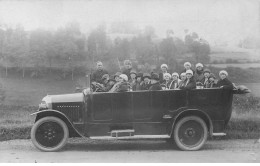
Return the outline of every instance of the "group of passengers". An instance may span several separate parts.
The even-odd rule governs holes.
[[[97,88],[102,91],[109,92],[133,91],[152,90],[158,90],[181,89],[185,89],[187,90],[199,88],[212,88],[217,87],[227,89],[233,89],[233,84],[227,79],[228,73],[224,70],[220,70],[219,75],[220,79],[218,80],[212,72],[208,69],[204,68],[203,64],[199,63],[195,64],[196,68],[197,69],[193,70],[190,62],[184,62],[184,70],[180,74],[176,72],[170,74],[168,71],[168,67],[165,63],[161,65],[161,72],[158,74],[154,72],[150,73],[146,73],[136,72],[136,70],[132,69],[132,65],[130,60],[124,60],[124,68],[121,72],[117,72],[116,74],[109,76],[108,72],[103,68],[102,62],[98,61],[97,64],[97,70],[92,74],[91,79],[91,83]]]

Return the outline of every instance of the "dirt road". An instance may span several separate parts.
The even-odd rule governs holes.
[[[209,140],[202,150],[189,152],[185,151],[181,151],[171,146],[164,140],[94,140],[75,139],[69,140],[68,144],[59,152],[42,152],[36,149],[32,144],[30,140],[15,140],[0,142],[0,162],[32,162],[32,163],[36,162],[40,163],[45,162],[66,162],[70,163],[75,162],[93,162],[97,163],[114,162],[125,162],[129,163],[136,162],[160,162],[164,163],[177,162],[251,162],[260,162],[260,143],[255,140]]]

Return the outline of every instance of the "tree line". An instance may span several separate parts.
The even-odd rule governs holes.
[[[74,79],[75,74],[82,74],[94,69],[96,61],[102,61],[108,70],[114,72],[119,71],[122,63],[125,59],[132,59],[134,65],[141,66],[154,66],[158,68],[162,63],[166,63],[174,69],[178,68],[178,65],[187,60],[193,63],[199,62],[208,64],[209,60],[210,46],[206,40],[199,38],[198,33],[187,33],[184,40],[174,36],[173,31],[167,31],[167,37],[161,39],[157,38],[153,27],[148,26],[141,32],[129,34],[127,38],[119,36],[115,38],[111,38],[111,33],[108,33],[105,26],[101,25],[87,34],[82,33],[79,24],[72,23],[54,31],[39,29],[29,31],[25,31],[23,27],[18,25],[14,28],[10,28],[0,29],[0,68],[4,70],[5,76],[9,75],[10,70],[14,70],[23,77],[29,76],[32,77],[40,77],[50,73],[57,72],[61,78],[69,78]]]

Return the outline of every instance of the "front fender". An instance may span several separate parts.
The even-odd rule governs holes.
[[[53,116],[59,118],[65,122],[69,130],[70,137],[85,137],[82,130],[81,133],[78,129],[77,130],[73,124],[65,114],[61,112],[56,110],[48,109],[49,110],[44,110],[40,111],[30,114],[31,115],[36,115],[36,117],[35,122],[36,122],[40,119],[47,116]]]

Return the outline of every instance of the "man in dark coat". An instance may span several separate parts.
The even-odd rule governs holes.
[[[204,69],[203,68],[203,64],[199,63],[197,63],[196,66],[196,70],[194,76],[196,82],[202,82],[202,80],[204,77],[203,73]]]
[[[151,88],[150,86],[149,90],[152,91],[162,90],[162,88],[159,82],[159,75],[157,73],[153,73],[151,76]]]
[[[219,72],[220,79],[217,83],[217,87],[225,89],[228,89],[232,90],[234,88],[232,82],[227,79],[228,74],[227,71],[223,70]]]
[[[102,83],[102,76],[106,74],[108,74],[108,73],[103,67],[103,66],[102,62],[98,61],[96,67],[97,68],[93,73],[91,76],[91,82],[95,82]]]

